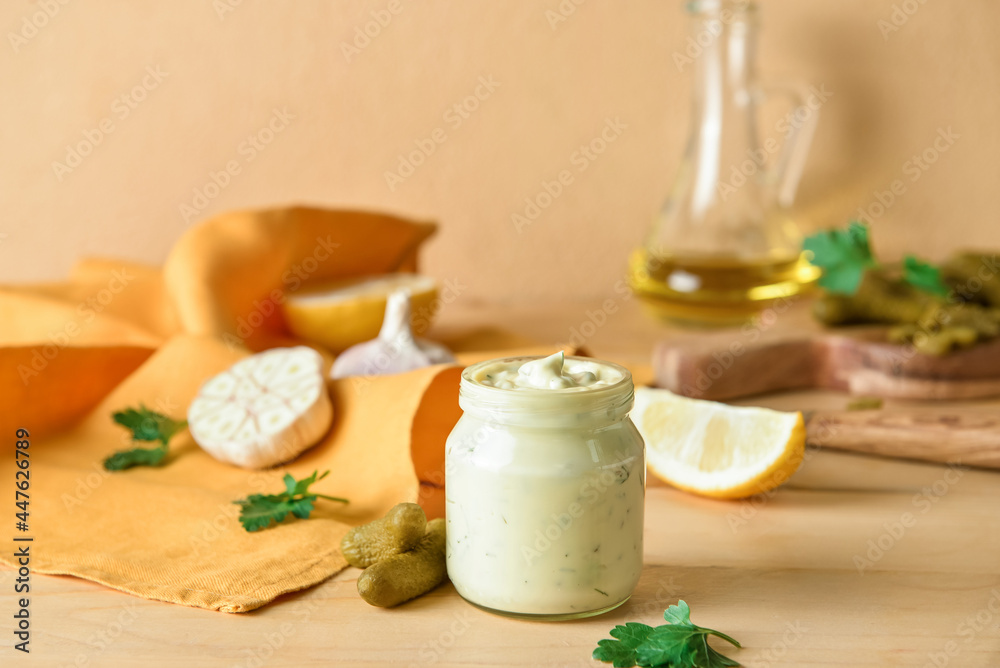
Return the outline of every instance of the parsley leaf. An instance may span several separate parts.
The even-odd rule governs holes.
[[[636,649],[636,663],[641,666],[660,666],[665,664],[673,668],[726,668],[739,665],[739,663],[721,654],[708,645],[708,635],[715,632],[689,624],[687,625],[667,625],[656,628],[646,641]]]
[[[592,658],[609,663],[618,668],[627,668],[636,665],[636,649],[647,639],[654,629],[648,625],[631,622],[623,626],[619,625],[610,631],[610,635],[618,640],[603,639],[598,642],[598,648],[593,651]]]
[[[105,459],[103,463],[105,469],[109,471],[119,471],[138,466],[148,466],[153,467],[161,465],[167,454],[168,450],[166,446],[162,445],[154,448],[138,448],[116,452]]]
[[[908,283],[919,289],[939,297],[947,297],[951,291],[942,279],[940,270],[931,264],[923,262],[914,256],[908,254],[904,259],[904,280]]]
[[[823,269],[823,274],[819,281],[819,285],[834,293],[853,294],[857,289],[865,269],[878,266],[870,248],[867,225],[853,220],[847,230],[830,230],[817,233],[806,238],[803,243],[803,249],[811,254],[810,262]]]
[[[153,448],[138,448],[116,452],[104,460],[105,469],[111,471],[120,471],[136,466],[160,466],[166,458],[169,439],[187,426],[187,422],[183,420],[178,421],[140,405],[139,409],[130,408],[114,413],[112,417],[114,421],[130,430],[134,441],[157,441],[161,444]]]
[[[313,508],[313,499],[307,499],[289,500],[286,494],[272,495],[252,494],[244,500],[234,502],[241,506],[240,519],[242,525],[249,533],[269,527],[272,521],[281,522],[291,512],[297,517],[306,519]]]
[[[184,420],[178,421],[149,409],[140,404],[139,410],[130,408],[114,413],[113,418],[115,422],[133,431],[133,440],[140,441],[159,441],[165,446],[175,434],[185,428],[188,423]]]
[[[313,483],[326,477],[330,472],[329,470],[320,475],[317,470],[310,476],[298,481],[287,472],[282,479],[287,489],[284,493],[270,495],[254,494],[234,502],[241,507],[240,522],[246,531],[253,532],[269,527],[272,521],[280,523],[290,514],[301,519],[307,519],[313,509],[316,499],[321,498],[348,504],[347,499],[315,493],[309,493],[308,489]]]
[[[690,607],[682,600],[670,607],[663,613],[667,624],[654,628],[642,624],[630,623],[612,630],[611,635],[619,640],[601,640],[593,654],[594,659],[612,663],[619,668],[627,668],[634,665],[647,667],[694,668],[728,668],[741,665],[708,645],[708,635],[715,635],[740,648],[739,642],[729,636],[717,631],[697,626],[690,621]]]
[[[683,600],[679,600],[678,604],[670,606],[664,611],[664,619],[670,624],[691,624],[690,617],[690,609],[687,603]]]

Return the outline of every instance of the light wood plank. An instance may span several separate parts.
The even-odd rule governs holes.
[[[747,666],[912,666],[941,665],[972,667],[1000,666],[1000,473],[812,449],[806,462],[789,483],[770,496],[734,502],[703,499],[671,489],[651,478],[646,501],[646,566],[637,592],[625,606],[597,619],[550,624],[515,621],[489,615],[464,603],[449,584],[396,610],[368,607],[355,593],[357,570],[351,568],[316,588],[283,597],[270,606],[246,615],[228,615],[132,598],[85,581],[66,577],[32,576],[33,662],[48,666],[326,666],[338,661],[346,665],[459,666],[599,666],[589,655],[613,625],[627,620],[658,624],[664,608],[682,598],[691,604],[695,622],[725,631],[743,642],[745,650],[730,653]],[[444,314],[444,331],[487,322],[499,322],[530,338],[565,342],[569,330],[600,305],[564,305],[558,308],[521,306],[503,310],[464,306]],[[626,304],[584,343],[595,354],[631,362],[647,362],[653,341],[672,332],[646,321],[630,303]],[[841,409],[847,401],[843,394],[812,390],[741,401],[788,409]],[[28,665],[12,648],[9,617],[15,607],[12,570],[0,570],[0,643],[3,665]],[[952,404],[996,411],[997,401]],[[913,519],[899,529],[907,512]]]

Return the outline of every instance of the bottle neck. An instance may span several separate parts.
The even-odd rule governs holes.
[[[683,228],[689,246],[714,250],[716,254],[744,254],[749,247],[741,230],[749,223],[758,224],[763,218],[767,197],[756,178],[750,179],[734,193],[722,196],[720,188],[737,168],[755,153],[757,137],[754,55],[756,35],[756,5],[746,0],[695,0],[688,4],[692,34],[688,42],[694,55],[691,71],[692,85],[692,125],[683,168],[687,181],[682,192],[673,194],[664,213],[666,224]],[[698,236],[692,237],[690,226],[698,226]],[[766,244],[758,239],[754,244],[763,248]]]
[[[696,54],[693,65],[693,88],[692,95],[697,119],[717,117],[713,110],[728,106],[744,108],[752,102],[751,90],[755,77],[756,24],[757,18],[756,5],[745,0],[697,0],[688,4],[691,35],[691,51]]]

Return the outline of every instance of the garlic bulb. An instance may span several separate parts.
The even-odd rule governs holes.
[[[387,300],[383,322],[377,338],[348,348],[336,360],[331,371],[332,379],[354,376],[369,376],[399,373],[436,364],[455,362],[454,358],[448,349],[437,343],[414,337],[411,328],[411,310],[409,290],[401,289],[390,294]]]
[[[319,441],[329,428],[333,418],[333,407],[325,386],[322,357],[310,347],[300,347],[273,349],[245,358],[203,384],[188,411],[189,428],[195,441],[214,458],[246,468],[266,468],[289,461]]]

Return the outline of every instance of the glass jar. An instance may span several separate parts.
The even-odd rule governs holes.
[[[634,401],[631,374],[621,366],[585,358],[565,358],[567,373],[586,368],[611,381],[592,386],[551,389],[524,388],[508,389],[484,384],[483,375],[488,369],[513,368],[540,358],[523,357],[488,361],[467,368],[461,378],[459,403],[464,412],[446,442],[447,569],[449,577],[461,596],[474,605],[494,613],[523,618],[545,620],[575,619],[599,614],[618,607],[629,598],[638,581],[642,567],[645,472],[644,443],[628,415]]]

